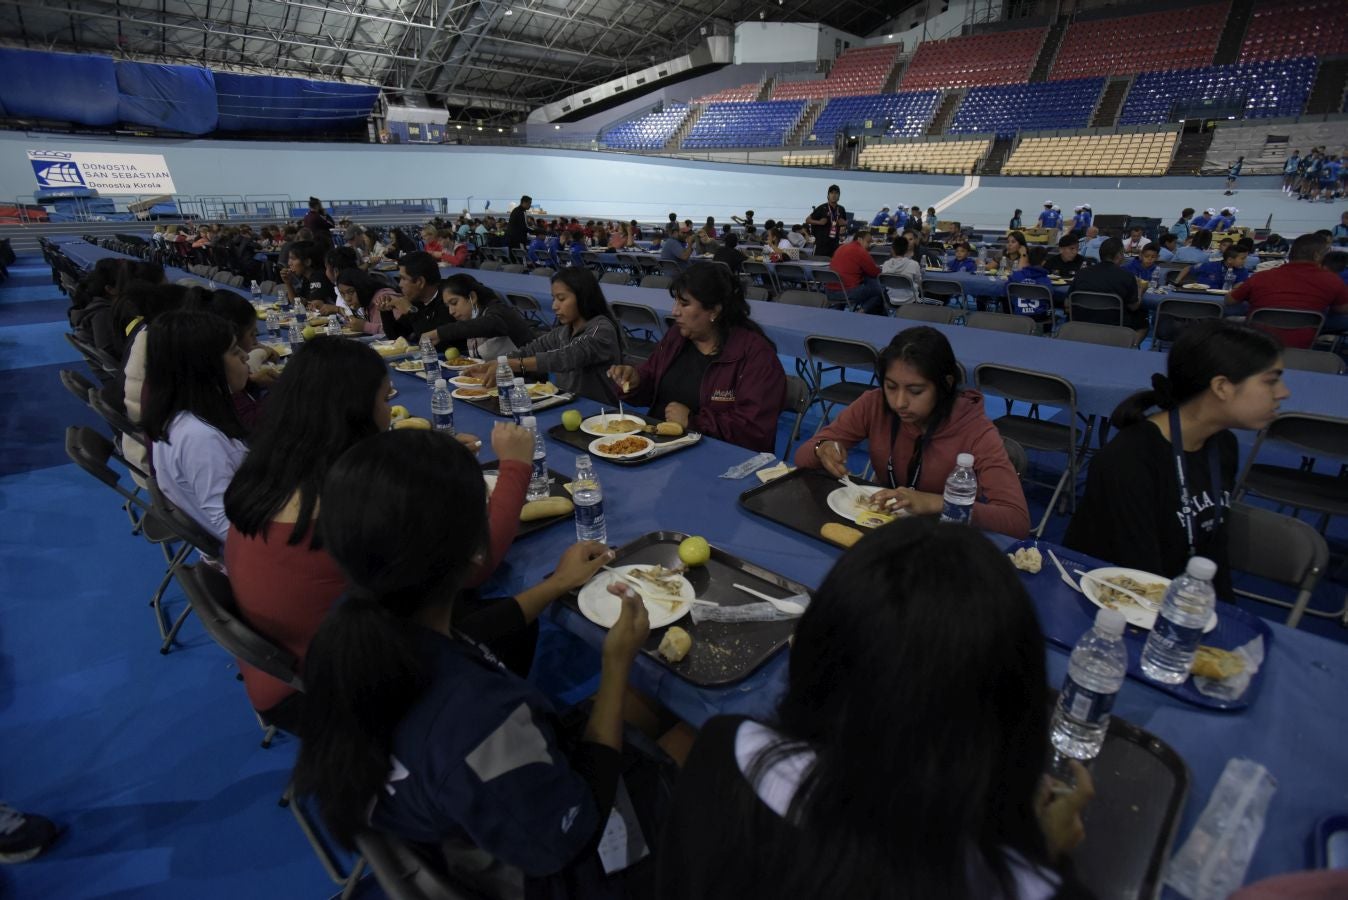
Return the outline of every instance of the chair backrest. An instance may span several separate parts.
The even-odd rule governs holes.
[[[193,518],[178,508],[164,495],[154,479],[149,479],[147,485],[151,498],[152,509],[174,532],[180,539],[190,544],[202,554],[211,557],[219,557],[221,553],[220,541]]]
[[[827,295],[820,292],[796,289],[782,291],[776,298],[777,302],[804,307],[825,308],[829,305]]]
[[[768,289],[758,285],[751,285],[744,287],[745,299],[764,301],[768,300],[770,296]]]
[[[1247,321],[1250,325],[1275,332],[1285,330],[1313,328],[1317,336],[1324,324],[1325,318],[1322,313],[1309,310],[1274,308],[1260,308],[1251,312]]]
[[[625,329],[650,332],[658,338],[664,331],[663,322],[655,310],[648,306],[620,301],[611,301],[610,307],[615,316]]]
[[[640,281],[639,286],[643,288],[666,289],[672,284],[673,278],[668,275],[646,275]]]
[[[649,262],[644,260],[638,260],[642,271],[656,273],[660,273],[655,277],[665,277],[671,280],[678,277],[684,269],[684,265],[678,261],[665,259],[666,260],[658,260],[658,269],[653,269]],[[645,277],[652,277],[652,275],[648,275]]]
[[[512,292],[507,292],[505,295],[506,300],[517,310],[527,315],[537,315],[541,313],[541,306],[536,298],[528,294]]]
[[[1075,420],[1076,397],[1074,386],[1065,379],[1055,375],[991,363],[983,363],[976,367],[974,373],[975,386],[981,391],[997,394],[1009,400],[1052,405],[1069,409]]]
[[[1009,301],[1008,305],[1013,314],[1028,315],[1049,315],[1053,308],[1053,294],[1051,288],[1030,282],[1009,282],[1006,286],[1006,293]]]
[[[831,365],[864,370],[874,374],[879,354],[875,347],[863,341],[820,335],[809,335],[804,342],[807,356],[811,363]]]
[[[1306,413],[1288,413],[1277,416],[1260,438],[1286,443],[1311,456],[1326,456],[1338,459],[1348,458],[1348,420]]]
[[[525,272],[525,268],[524,264],[514,263],[501,266],[501,271],[505,273],[518,274],[522,274]]]
[[[967,327],[1026,335],[1036,335],[1041,333],[1040,324],[1033,319],[1025,316],[980,311],[968,313],[965,318]]]
[[[297,673],[299,661],[292,653],[256,631],[242,620],[228,578],[216,568],[201,562],[178,569],[177,577],[194,610],[212,638],[231,655],[298,691],[303,691],[303,682]]]
[[[94,346],[73,332],[64,332],[65,339],[83,356],[93,372],[97,375],[105,375],[111,378],[117,377],[122,370],[120,362],[107,353]]]
[[[814,268],[813,273],[813,280],[824,293],[838,293],[846,295],[847,291],[840,275],[836,272],[827,268]]]
[[[600,282],[606,284],[613,284],[626,285],[629,281],[629,275],[619,272],[607,272],[600,276]]]
[[[803,378],[789,374],[786,378],[787,383],[783,403],[783,412],[793,412],[803,414],[809,407],[812,393],[808,384]]]
[[[112,407],[99,392],[96,391],[89,395],[88,402],[90,406],[109,426],[116,434],[128,436],[148,447],[145,436],[139,427],[132,422],[128,416]]]
[[[95,386],[87,379],[73,370],[62,369],[59,374],[60,379],[62,383],[70,393],[86,405],[90,405],[91,392],[96,392]]]
[[[960,314],[960,311],[952,307],[915,303],[908,303],[898,308],[895,314],[897,318],[918,321],[941,324],[953,324]]]
[[[1003,436],[1002,441],[1009,460],[1018,477],[1023,478],[1028,470],[1028,456],[1023,446],[1016,440]]]
[[[495,259],[485,259],[480,266],[480,270],[485,271],[498,271],[501,267],[501,263]]]
[[[911,303],[919,299],[919,295],[916,285],[911,277],[904,275],[892,274],[881,274],[879,280],[882,286],[886,289],[889,303],[894,306]]]
[[[1282,352],[1284,365],[1286,369],[1315,372],[1326,374],[1343,374],[1345,370],[1344,359],[1334,352],[1310,350],[1295,348],[1284,348]]]
[[[68,457],[79,467],[143,510],[147,508],[142,498],[123,488],[119,474],[108,463],[116,454],[116,449],[110,440],[87,426],[67,426],[65,438],[65,449]]]
[[[1329,549],[1323,536],[1307,522],[1262,508],[1236,503],[1229,510],[1227,526],[1228,552],[1232,569],[1297,589],[1300,594],[1294,607],[1303,608],[1324,573],[1329,561]],[[1294,612],[1287,622],[1292,628],[1300,613]]]
[[[923,296],[932,299],[947,302],[952,298],[957,297],[963,294],[963,286],[960,282],[948,279],[934,278],[924,278],[922,285]]]
[[[484,900],[487,895],[479,891],[461,888],[450,883],[444,873],[427,864],[418,853],[398,837],[385,833],[368,830],[355,834],[356,849],[370,867],[379,886],[390,900]]]
[[[1208,318],[1220,318],[1224,312],[1220,303],[1180,298],[1166,298],[1156,307],[1154,336],[1157,341],[1174,341],[1184,328],[1196,321]]]
[[[806,268],[798,264],[788,263],[777,263],[774,268],[778,282],[788,282],[796,284],[807,284],[812,280]]]
[[[1139,339],[1136,331],[1123,326],[1107,325],[1090,322],[1073,321],[1061,324],[1056,339],[1080,342],[1131,349],[1138,347]]]
[[[1073,321],[1084,321],[1123,326],[1123,301],[1118,295],[1094,292],[1074,291],[1068,295],[1069,318]]]
[[[530,271],[530,274],[537,276],[549,277],[549,278],[555,274],[555,270],[549,267],[544,267],[540,266],[535,268]]]

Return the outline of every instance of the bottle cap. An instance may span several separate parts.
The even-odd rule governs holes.
[[[501,355],[497,357],[497,364],[503,364],[507,362],[507,355]]]
[[[971,468],[974,464],[974,456],[969,453],[961,453],[957,455],[957,465]]]
[[[1097,611],[1095,622],[1095,629],[1105,634],[1116,637],[1123,634],[1126,624],[1126,618],[1122,612],[1114,609],[1103,608]]]
[[[513,380],[513,384],[519,386],[524,386],[524,381],[523,377],[515,377]]]
[[[1217,568],[1216,564],[1212,560],[1199,556],[1195,556],[1190,559],[1186,568],[1186,572],[1189,576],[1206,581],[1211,581],[1215,575]]]
[[[447,387],[447,381],[443,378],[437,378],[434,385],[436,389],[445,388]]]
[[[536,417],[532,416],[522,416],[520,422],[521,426],[527,428],[532,428],[536,427]]]
[[[592,467],[592,462],[591,457],[587,454],[581,454],[577,456],[576,464],[578,469],[587,468]]]

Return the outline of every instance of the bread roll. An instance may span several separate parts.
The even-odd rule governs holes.
[[[427,430],[431,430],[431,424],[429,420],[419,417],[408,417],[399,419],[393,422],[393,428],[398,429]]]
[[[1200,645],[1191,666],[1191,673],[1216,680],[1223,680],[1239,674],[1245,669],[1245,663],[1243,658],[1232,652],[1212,647]]]
[[[681,436],[685,433],[683,427],[677,423],[673,422],[662,422],[657,425],[655,430],[658,435],[671,436]]]
[[[520,521],[527,522],[570,514],[574,508],[571,500],[561,497],[552,497],[543,500],[528,502],[522,508],[520,514]]]
[[[845,547],[851,547],[863,537],[863,533],[857,529],[837,523],[830,522],[825,524],[820,531],[821,536],[827,540]]]
[[[683,629],[677,626],[672,626],[667,630],[658,647],[657,652],[670,663],[678,663],[685,657],[691,648],[692,641],[690,635]]]

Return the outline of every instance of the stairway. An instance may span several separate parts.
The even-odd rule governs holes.
[[[996,175],[1000,174],[1003,166],[1014,147],[1015,137],[997,137],[983,162],[978,174],[985,175]]]
[[[802,114],[801,118],[797,124],[788,134],[785,146],[792,147],[801,146],[813,128],[828,100],[815,100],[809,102]]]
[[[941,136],[949,125],[965,94],[964,90],[952,90],[946,92],[942,98],[935,114],[925,133],[928,136]]]
[[[1339,57],[1323,60],[1320,64],[1312,90],[1308,98],[1305,112],[1308,116],[1341,112],[1343,108],[1345,88],[1348,84],[1348,57]]]
[[[1241,48],[1253,10],[1254,0],[1232,0],[1230,11],[1226,23],[1219,40],[1213,61],[1215,65],[1227,65],[1237,62]]]
[[[891,66],[890,72],[880,92],[885,94],[897,92],[899,82],[906,68],[907,64],[911,59],[911,55],[905,56],[900,52],[896,53],[896,57]]]
[[[688,115],[664,146],[663,151],[676,151],[681,149],[682,142],[690,132],[702,114],[705,109],[705,104],[692,104]]]
[[[1067,27],[1070,23],[1066,17],[1059,17],[1049,29],[1029,79],[1030,83],[1047,81]]]
[[[1112,79],[1107,84],[1090,123],[1090,127],[1111,128],[1115,126],[1122,106],[1132,81],[1131,75]]]
[[[1199,175],[1207,152],[1213,140],[1214,134],[1212,130],[1197,129],[1184,132],[1166,175]]]
[[[771,99],[771,95],[774,84],[774,75],[766,76],[758,94],[755,99],[757,101],[765,101]]]

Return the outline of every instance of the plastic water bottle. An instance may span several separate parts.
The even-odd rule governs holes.
[[[1223,284],[1223,290],[1229,293],[1234,288],[1236,276],[1234,269],[1227,267],[1225,270]]]
[[[497,374],[496,381],[498,389],[499,413],[503,416],[512,415],[513,409],[511,396],[513,383],[513,375],[505,355],[497,356]]]
[[[308,316],[307,311],[302,303],[298,303],[294,305],[293,320],[302,332],[306,325]]]
[[[442,378],[436,378],[433,383],[431,399],[432,423],[434,429],[451,435],[455,433],[454,422],[453,399],[446,380]]]
[[[962,453],[957,456],[957,466],[947,479],[944,491],[944,504],[940,518],[942,522],[967,523],[971,520],[972,509],[978,492],[977,478],[973,470],[974,458],[972,454]]]
[[[255,280],[252,280],[250,289],[252,302],[255,306],[261,304],[262,294],[259,282]]]
[[[326,334],[330,336],[340,336],[341,332],[341,323],[339,315],[334,313],[328,317],[326,325]]]
[[[1097,611],[1094,627],[1080,639],[1071,653],[1067,675],[1063,682],[1051,723],[1051,741],[1055,750],[1064,756],[1083,761],[1094,759],[1099,753],[1104,741],[1113,703],[1126,675],[1128,659],[1123,636],[1126,620],[1121,612],[1110,608]]]
[[[547,466],[545,440],[534,416],[530,415],[522,417],[521,425],[532,432],[534,441],[531,476],[525,499],[530,502],[547,499],[551,494],[551,486]]]
[[[1216,564],[1208,559],[1196,556],[1189,560],[1185,573],[1172,581],[1163,601],[1153,629],[1144,646],[1140,662],[1142,671],[1148,678],[1166,684],[1180,684],[1187,679],[1205,625],[1214,611],[1216,599],[1212,579],[1216,572]]]
[[[420,355],[422,359],[424,377],[432,390],[433,390],[440,373],[438,354],[435,347],[434,341],[430,334],[426,333],[422,335],[419,346]]]
[[[1160,292],[1161,288],[1161,280],[1159,270],[1154,270],[1151,276],[1148,290],[1153,293]]]
[[[589,455],[583,454],[577,457],[575,482],[573,488],[577,540],[607,543],[607,534],[601,485],[593,469],[593,464]]]
[[[522,377],[515,377],[512,382],[511,395],[511,414],[516,424],[522,424],[522,420],[533,413],[531,397]]]
[[[289,326],[287,336],[287,341],[292,350],[297,348],[303,343],[302,330],[299,324],[298,317],[293,317]]]
[[[266,326],[268,334],[274,338],[280,336],[280,317],[278,312],[274,309],[268,309],[266,316]]]

